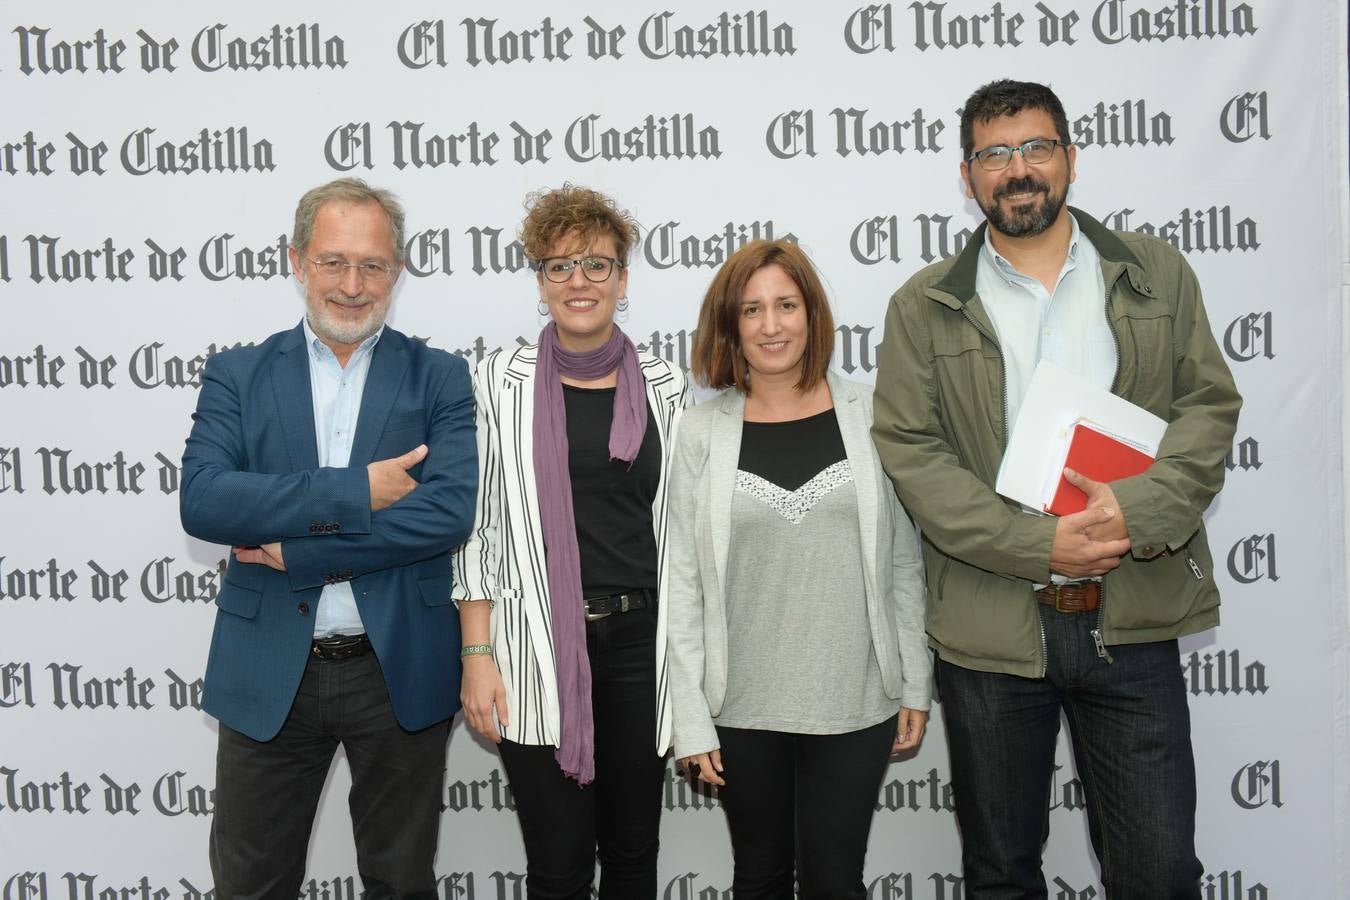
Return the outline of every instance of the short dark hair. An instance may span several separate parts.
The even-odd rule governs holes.
[[[807,319],[807,338],[797,390],[808,391],[825,377],[834,348],[835,327],[826,292],[814,266],[806,254],[793,242],[780,239],[771,242],[762,240],[750,241],[730,256],[716,274],[706,293],[701,306],[691,359],[691,368],[696,379],[710,388],[718,390],[734,386],[745,394],[751,393],[748,366],[741,350],[739,328],[742,294],[748,281],[756,272],[770,265],[779,265],[800,290]]]
[[[1016,115],[1027,109],[1038,109],[1050,114],[1059,139],[1066,145],[1070,143],[1067,119],[1062,103],[1048,86],[1037,83],[1000,79],[981,86],[966,101],[961,112],[960,137],[964,159],[969,159],[973,151],[973,127],[976,122],[985,123],[997,118]]]

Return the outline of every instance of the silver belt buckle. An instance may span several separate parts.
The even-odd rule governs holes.
[[[596,613],[584,612],[586,622],[595,622],[614,614],[615,612],[624,613],[628,612],[630,608],[629,594],[625,593],[619,595],[619,609],[606,612]],[[603,599],[611,599],[612,595]]]

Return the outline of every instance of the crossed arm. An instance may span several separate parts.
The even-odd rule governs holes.
[[[464,364],[449,366],[442,381],[428,392],[429,418],[426,443],[400,456],[360,466],[276,473],[249,472],[241,394],[232,373],[215,359],[207,364],[192,430],[184,453],[180,508],[184,530],[200,539],[244,549],[238,560],[287,570],[294,590],[320,586],[330,578],[339,560],[347,578],[408,564],[442,553],[462,542],[469,528],[476,482],[476,453],[473,434],[473,401]],[[315,522],[336,524],[332,531],[311,532]],[[407,470],[421,463],[420,484]]]

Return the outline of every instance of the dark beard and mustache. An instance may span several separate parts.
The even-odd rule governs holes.
[[[1058,218],[1065,204],[1067,191],[1055,194],[1047,183],[1031,175],[1027,175],[1020,178],[1011,179],[994,192],[991,203],[986,206],[983,202],[979,204],[991,227],[1003,234],[1013,237],[1030,237],[1046,231]],[[999,202],[1007,195],[1039,191],[1043,197],[1013,206],[1011,212],[1005,213]]]

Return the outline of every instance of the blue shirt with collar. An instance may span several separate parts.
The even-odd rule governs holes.
[[[306,317],[302,324],[306,342],[319,464],[324,467],[344,468],[349,465],[352,444],[374,348],[384,330],[383,326],[359,345],[343,367],[332,350],[313,331]],[[316,612],[314,634],[316,638],[361,634],[365,632],[350,583],[343,582],[324,586]]]

